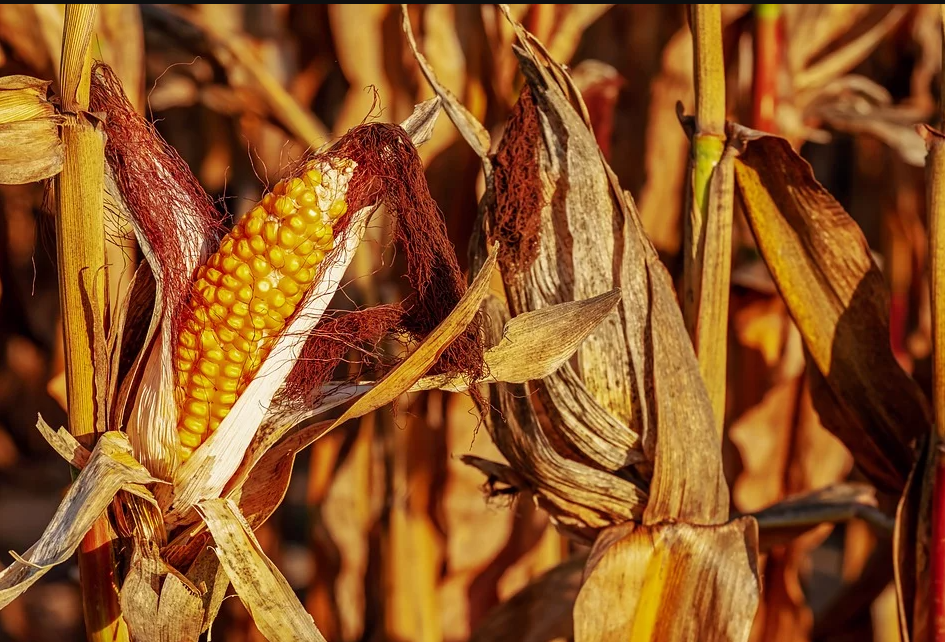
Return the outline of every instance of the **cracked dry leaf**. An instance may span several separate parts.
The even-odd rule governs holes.
[[[915,459],[909,442],[917,436],[928,433],[930,421],[926,402],[918,386],[900,367],[889,346],[888,297],[884,279],[872,258],[861,230],[831,195],[814,179],[810,166],[782,139],[736,126],[734,133],[742,150],[735,163],[737,188],[757,244],[802,336],[809,356],[808,369],[812,397],[822,423],[844,442],[865,474],[881,489],[900,491]]]
[[[757,549],[757,526],[752,518],[740,518],[723,525],[701,526],[667,523],[650,526],[627,524],[615,526],[602,533],[591,552],[582,586],[574,607],[574,642],[622,642],[629,639],[635,642],[679,642],[697,640],[704,642],[732,642],[746,640],[758,602],[760,589],[755,561],[747,552]]]
[[[132,484],[147,484],[157,481],[134,458],[127,438],[122,432],[110,431],[98,440],[85,467],[79,473],[40,539],[29,550],[0,572],[0,608],[4,607],[21,594],[54,566],[63,562],[71,556],[90,527],[106,510],[114,497],[122,488]]]
[[[241,600],[250,612],[258,629],[271,642],[301,642],[305,641],[326,642],[311,617],[304,609],[286,580],[265,554],[233,501],[228,499],[216,499],[200,502],[197,509],[213,537],[215,543],[214,550]]]

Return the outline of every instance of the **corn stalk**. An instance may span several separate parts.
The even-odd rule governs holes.
[[[722,48],[721,19],[721,5],[715,4],[690,5],[693,36],[696,100],[696,115],[691,148],[691,177],[684,260],[684,315],[687,329],[697,352],[702,376],[707,386],[715,417],[717,431],[721,435],[725,411],[728,307],[730,276],[733,193],[733,173],[720,165],[725,147],[725,82]]]
[[[779,32],[780,4],[756,4],[754,8],[755,28],[753,47],[754,53],[752,119],[752,127],[767,132],[775,132],[775,117],[777,98],[778,65],[780,56],[780,36]]]
[[[56,180],[59,213],[56,220],[58,265],[66,367],[69,430],[85,447],[91,447],[96,439],[97,409],[93,344],[103,330],[95,321],[104,318],[106,293],[104,220],[103,211],[104,139],[88,114],[91,54],[90,47],[97,6],[71,4],[66,6],[60,76],[61,107],[65,120],[62,129],[64,152],[63,168]],[[128,639],[120,611],[112,551],[111,527],[104,515],[96,521],[79,547],[79,565],[87,634],[91,641]]]
[[[929,151],[927,159],[929,220],[931,307],[933,331],[933,393],[934,427],[931,437],[935,463],[935,477],[933,494],[931,548],[931,581],[932,603],[930,628],[934,642],[945,642],[945,457],[940,449],[945,439],[945,271],[945,183],[945,138],[939,133],[932,133],[928,138]],[[943,101],[942,116],[945,123],[945,101]],[[945,18],[945,5],[941,6]]]

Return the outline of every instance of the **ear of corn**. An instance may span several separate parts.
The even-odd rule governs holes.
[[[176,366],[180,410],[178,430],[184,460],[218,427],[260,367],[290,317],[316,279],[318,267],[334,244],[334,224],[347,212],[346,193],[356,163],[349,160],[333,159],[316,162],[301,176],[282,181],[224,237],[217,252],[198,269],[186,319],[182,321],[176,347]]]

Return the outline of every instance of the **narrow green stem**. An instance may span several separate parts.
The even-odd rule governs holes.
[[[725,79],[722,49],[721,4],[690,5],[693,36],[696,98],[696,118],[691,144],[691,169],[685,237],[683,314],[698,357],[701,371],[713,409],[718,433],[723,434],[726,392],[728,309],[729,300],[733,195],[733,174],[730,161],[723,164],[725,148]]]

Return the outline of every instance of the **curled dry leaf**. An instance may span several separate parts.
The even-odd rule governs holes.
[[[134,543],[129,570],[123,582],[120,594],[122,613],[130,633],[136,642],[161,642],[175,640],[196,640],[200,635],[204,617],[204,608],[199,589],[170,569],[161,558],[159,552],[152,543],[142,541]]]
[[[814,179],[809,165],[792,150],[786,140],[736,127],[741,152],[736,161],[736,179],[745,212],[758,246],[803,338],[809,357],[808,364],[813,400],[822,422],[845,443],[866,475],[881,489],[900,491],[915,459],[909,442],[930,429],[926,402],[917,384],[900,368],[889,345],[887,288],[860,229],[834,198]]]
[[[4,607],[38,580],[52,567],[63,562],[71,556],[92,524],[104,513],[118,491],[131,484],[148,484],[156,481],[134,457],[126,435],[115,430],[104,434],[97,442],[86,465],[78,475],[38,542],[0,573],[0,608]]]
[[[899,628],[903,641],[924,642],[932,638],[930,611],[931,569],[930,557],[932,524],[932,492],[936,471],[934,451],[926,440],[914,466],[908,477],[897,509],[893,539],[893,558],[894,576],[899,609]]]
[[[61,170],[64,156],[58,127],[64,122],[46,97],[50,82],[20,75],[0,78],[0,184],[21,184],[45,179],[58,174]]]
[[[305,641],[326,642],[310,616],[304,609],[288,583],[275,566],[267,557],[234,503],[228,499],[216,499],[201,502],[197,509],[213,537],[215,544],[214,549],[238,595],[251,614],[258,629],[271,642],[298,642]]]
[[[733,642],[747,639],[758,603],[760,590],[756,561],[749,552],[757,549],[757,526],[752,518],[741,518],[723,525],[703,526],[667,523],[650,526],[627,524],[616,526],[602,533],[591,552],[582,586],[574,607],[574,642],[658,641],[663,642],[698,640],[709,642]]]

